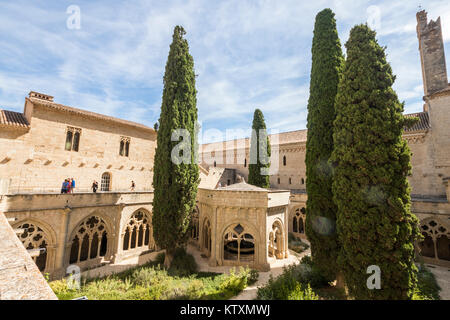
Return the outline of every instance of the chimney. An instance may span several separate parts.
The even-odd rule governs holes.
[[[29,97],[31,98],[35,98],[52,102],[54,97],[52,96],[37,92],[31,91],[30,90]]]

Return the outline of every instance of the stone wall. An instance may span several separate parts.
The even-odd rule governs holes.
[[[56,296],[50,288],[34,262],[14,232],[4,215],[0,211],[0,300],[57,300]]]
[[[42,194],[8,195],[0,196],[0,206],[7,217],[17,219],[13,227],[31,227],[40,229],[46,245],[45,269],[40,271],[50,273],[52,280],[65,276],[67,267],[72,264],[76,264],[83,270],[99,266],[103,264],[109,264],[156,249],[152,236],[151,225],[153,192],[129,192],[127,193],[117,193],[95,194],[90,193],[70,194]],[[104,221],[104,229],[98,232],[106,231],[107,242],[105,246],[105,254],[74,263],[70,263],[73,241],[81,225],[94,216]],[[130,247],[124,250],[124,240],[128,223],[134,214],[141,211],[146,217],[150,236],[149,243],[145,245]],[[96,248],[100,248],[101,238],[98,233],[99,243]],[[92,234],[89,240],[89,249],[93,240]],[[22,241],[27,241],[30,239],[21,236]],[[131,230],[127,239],[131,239]]]
[[[0,128],[0,181],[1,189],[7,189],[5,193],[40,192],[60,192],[62,183],[67,178],[74,178],[76,182],[76,190],[90,191],[94,179],[99,183],[99,191],[103,173],[108,172],[111,176],[111,190],[119,191],[130,190],[131,180],[135,180],[136,190],[148,191],[152,189],[153,160],[156,144],[156,134],[150,130],[144,130],[125,124],[89,118],[76,113],[63,112],[34,103],[27,99],[28,109],[32,109],[29,131],[13,128]],[[78,152],[65,150],[67,127],[81,128],[81,134]],[[121,137],[130,137],[129,157],[119,155]]]

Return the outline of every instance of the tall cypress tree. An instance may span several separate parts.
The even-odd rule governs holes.
[[[310,95],[308,105],[308,124],[306,156],[306,173],[307,177],[306,186],[308,196],[307,203],[306,233],[311,245],[311,251],[314,262],[326,277],[331,280],[335,278],[337,268],[338,240],[336,230],[336,208],[333,202],[331,169],[328,162],[333,149],[333,122],[335,118],[335,100],[341,71],[343,63],[343,57],[333,12],[329,8],[317,13],[312,48],[312,62],[310,86]]]
[[[270,178],[269,174],[271,150],[265,122],[263,114],[261,110],[255,109],[252,127],[252,134],[250,150],[250,159],[249,170],[248,183],[263,188],[270,188]]]
[[[164,81],[164,86],[155,157],[153,184],[155,189],[153,207],[153,234],[156,244],[163,249],[166,249],[166,266],[170,265],[176,248],[182,246],[186,243],[191,214],[194,208],[199,180],[199,172],[196,155],[197,149],[197,138],[196,134],[197,116],[194,62],[189,50],[188,42],[182,37],[186,34],[182,27],[176,26],[174,30],[173,38],[165,70]],[[172,154],[175,147],[180,145],[181,140],[185,147],[190,148],[190,153],[184,150],[180,153],[176,152],[177,156],[185,156],[189,161],[180,162],[172,160]],[[190,133],[190,138],[187,142],[182,138],[178,141],[172,141],[172,133],[178,129],[185,129]]]
[[[336,100],[336,119],[334,123],[334,149],[331,159],[335,166],[333,184],[333,193],[335,202],[338,208],[337,225],[341,248],[338,259],[350,295],[358,299],[410,299],[417,281],[417,269],[414,264],[414,241],[419,237],[418,220],[410,211],[410,190],[407,178],[411,171],[410,154],[406,141],[402,139],[403,128],[412,123],[402,115],[403,105],[392,88],[395,78],[385,56],[385,49],[378,44],[375,33],[366,25],[358,25],[351,30],[349,39],[346,44],[347,57]],[[367,285],[370,275],[367,268],[371,266],[379,266],[381,273],[381,289],[370,290]]]

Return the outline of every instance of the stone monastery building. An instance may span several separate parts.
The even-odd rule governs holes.
[[[153,164],[157,134],[153,129],[140,124],[61,105],[53,101],[53,97],[31,91],[26,99],[23,113],[0,110],[0,211],[8,218],[26,249],[45,249],[32,256],[40,272],[48,272],[53,279],[64,277],[69,266],[76,265],[85,270],[104,265],[114,265],[132,258],[137,263],[142,263],[157,249],[152,238]],[[287,242],[289,232],[303,239],[307,196],[305,167],[306,129],[269,136],[272,146],[271,189],[267,190],[247,184],[250,139],[243,139],[203,145],[201,149],[201,179],[196,208],[192,214],[191,241],[209,262],[209,266],[232,265],[249,265],[260,270],[268,270],[274,261],[288,257]],[[416,246],[425,262],[450,266],[450,87],[448,82],[440,20],[428,22],[426,11],[417,13],[417,31],[424,83],[424,112],[408,115],[421,119],[413,128],[405,129],[404,136],[413,152],[411,184],[413,201],[412,210],[419,218],[425,240]],[[61,185],[65,178],[75,178],[76,186],[74,194],[60,194]],[[91,187],[94,180],[99,184],[99,191],[93,194]],[[132,180],[136,185],[135,190],[130,189]]]

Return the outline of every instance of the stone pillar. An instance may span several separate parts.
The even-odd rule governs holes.
[[[67,207],[60,212],[63,217],[59,229],[62,232],[57,232],[57,237],[55,247],[55,266],[54,264],[55,277],[59,278],[65,276],[65,270],[68,264],[69,259],[68,254],[70,254],[70,248],[71,248],[70,244],[66,244],[71,240],[69,238],[70,236],[68,228],[70,219],[70,215],[72,211],[69,207]]]
[[[217,222],[218,215],[218,211],[221,210],[220,214],[223,214],[223,210],[225,210],[221,207],[213,206],[212,209],[213,211],[211,217],[212,217],[212,221],[210,221],[211,225],[211,236],[210,234],[211,242],[211,255],[209,261],[209,266],[215,267],[221,260],[220,257],[216,256],[220,253],[220,251],[218,247],[221,242],[217,239],[219,238],[218,231],[218,220]]]
[[[114,222],[114,227],[113,225],[114,230],[111,230],[111,239],[112,245],[108,246],[108,250],[110,250],[109,255],[111,263],[119,262],[121,257],[123,246],[119,245],[121,244],[121,236],[120,238],[121,232],[121,225],[123,210],[125,208],[125,204],[121,203],[117,205],[116,210],[116,214]],[[130,240],[131,238],[131,233],[130,235]]]

